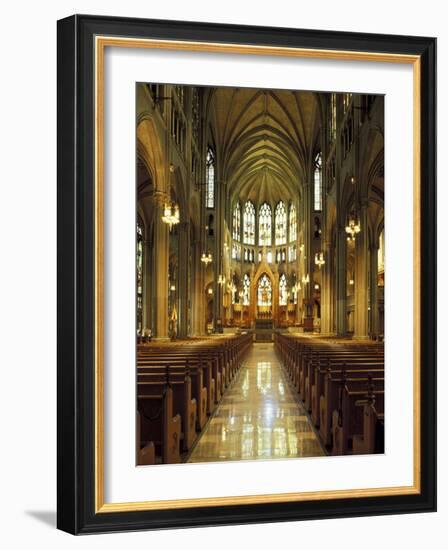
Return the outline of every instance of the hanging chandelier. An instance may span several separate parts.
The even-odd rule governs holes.
[[[165,202],[163,209],[163,213],[161,218],[163,222],[169,225],[170,231],[172,227],[180,222],[180,216],[179,207],[175,202],[169,201],[171,202]]]
[[[212,256],[210,252],[208,254],[204,253],[202,253],[201,260],[206,266],[210,263],[212,262]]]
[[[349,218],[346,228],[345,226],[345,230],[348,236],[347,237],[347,241],[355,241],[356,237],[357,234],[361,231],[361,227],[359,221],[356,220],[354,215],[353,215]]]
[[[315,254],[315,263],[319,268],[320,269],[325,263],[324,255],[323,252],[320,252]]]

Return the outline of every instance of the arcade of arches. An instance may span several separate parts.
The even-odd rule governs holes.
[[[154,339],[195,336],[241,328],[254,329],[259,319],[271,322],[273,328],[377,339],[383,335],[384,255],[383,97],[378,96],[223,88],[219,89],[161,85],[139,85],[138,90],[137,134],[138,252],[138,333],[150,333]],[[178,207],[179,223],[171,226],[161,220],[166,203]],[[360,234],[347,233],[347,226],[354,223],[360,227]]]
[[[137,85],[137,266],[138,420],[137,464],[307,456],[329,453],[381,452],[384,388],[384,97],[367,95],[150,84]],[[320,375],[325,378],[334,360],[333,380],[343,380],[348,408],[353,395],[365,395],[365,409],[353,408],[353,415],[361,414],[353,429],[333,422],[332,396],[324,395]]]

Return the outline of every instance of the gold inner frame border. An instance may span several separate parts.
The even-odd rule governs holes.
[[[300,48],[186,41],[96,36],[94,44],[95,66],[95,251],[95,399],[95,504],[95,513],[100,513],[159,510],[215,506],[308,501],[421,494],[421,427],[420,416],[421,398],[420,375],[420,332],[421,310],[420,306],[421,236],[420,194],[421,176],[421,63],[420,56],[384,53]],[[414,254],[413,277],[414,319],[413,332],[413,485],[408,486],[269,494],[134,502],[108,503],[104,502],[104,297],[103,293],[104,261],[103,249],[104,241],[104,56],[106,47],[157,49],[214,53],[225,53],[295,57],[334,60],[361,61],[409,64],[413,65],[413,211],[414,227],[413,242]]]

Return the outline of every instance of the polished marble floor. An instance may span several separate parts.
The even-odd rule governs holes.
[[[226,392],[221,402],[188,459],[188,462],[209,462],[231,460],[245,460],[321,456],[325,454],[307,416],[294,397],[279,363],[271,342],[254,344],[234,383]]]

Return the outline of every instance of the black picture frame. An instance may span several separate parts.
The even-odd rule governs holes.
[[[436,38],[278,28],[78,15],[58,21],[58,249],[58,385],[57,414],[58,418],[57,523],[59,529],[75,534],[136,530],[286,521],[436,511],[436,107]],[[419,56],[420,60],[421,134],[420,212],[421,218],[421,289],[420,345],[421,377],[420,437],[421,482],[419,494],[270,503],[95,513],[95,348],[95,298],[94,294],[95,260],[95,199],[94,40],[97,35],[283,47],[354,52],[384,53]]]

